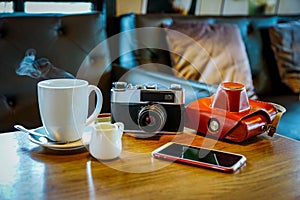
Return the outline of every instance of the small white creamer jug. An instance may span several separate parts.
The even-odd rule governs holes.
[[[122,137],[124,128],[124,124],[120,122],[117,122],[113,124],[109,123],[96,123],[93,127],[92,134],[89,146],[89,150],[91,155],[95,158],[101,160],[109,160],[114,159],[120,156],[122,151]]]

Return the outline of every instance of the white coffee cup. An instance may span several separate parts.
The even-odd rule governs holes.
[[[38,83],[38,99],[40,115],[48,137],[54,140],[71,142],[80,139],[86,126],[94,122],[101,110],[103,99],[102,94],[99,88],[93,85],[89,85],[87,81],[76,79],[48,79],[50,80],[45,80]],[[93,90],[96,94],[97,100],[95,108],[92,114],[88,118],[89,100],[89,96]]]
[[[122,151],[122,137],[124,128],[124,124],[120,122],[117,122],[113,124],[109,123],[98,123],[94,125],[93,124],[93,129],[89,146],[89,150],[92,156],[97,159],[102,160],[110,160],[119,157]]]

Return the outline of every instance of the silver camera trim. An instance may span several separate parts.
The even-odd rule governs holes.
[[[184,94],[184,89],[181,88],[180,85],[174,84],[171,85],[171,89],[160,89],[158,88],[152,89],[153,87],[151,84],[151,89],[147,88],[147,86],[143,87],[144,86],[138,87],[140,86],[133,86],[129,84],[125,86],[126,82],[117,82],[113,85],[118,85],[118,87],[113,87],[111,90],[111,102],[118,103],[146,103],[150,101],[141,101],[140,97],[142,91],[150,91],[159,93],[170,92],[174,93],[175,97],[173,102],[166,102],[154,101],[158,103],[169,104],[175,104],[180,105],[184,104],[184,99],[185,101]],[[119,86],[122,85],[121,87]]]

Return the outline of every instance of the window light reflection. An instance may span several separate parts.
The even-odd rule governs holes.
[[[65,2],[33,2],[27,1],[29,2],[25,2],[25,12],[30,13],[83,13],[92,11],[92,3],[84,2],[69,2],[71,3]]]
[[[19,190],[15,188],[21,188],[25,186],[24,183],[26,183],[26,187],[33,188],[32,192],[36,192],[40,195],[45,189],[45,174],[46,168],[45,163],[36,161],[30,156],[29,152],[24,149],[24,151],[17,148],[16,147],[20,145],[19,142],[12,137],[6,138],[5,145],[0,146],[0,152],[6,152],[1,154],[0,169],[0,199],[14,199],[18,196],[24,196],[24,199],[29,199],[31,193],[25,194],[23,190]],[[20,156],[20,154],[25,154],[28,156]],[[36,199],[40,199],[43,197],[41,196],[40,197],[36,197]]]
[[[13,2],[0,2],[0,13],[12,13],[14,11],[13,8]]]

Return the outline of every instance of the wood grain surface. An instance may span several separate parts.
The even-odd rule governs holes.
[[[24,133],[18,132],[0,134],[0,199],[127,199],[269,199],[300,199],[300,142],[276,135],[271,138],[265,135],[261,135],[243,143],[237,144],[219,141],[188,133],[176,135],[164,135],[160,137],[149,139],[138,139],[127,134],[123,135],[123,152],[119,159],[108,161],[99,161],[91,157],[86,147],[73,151],[55,151],[36,145],[29,141]],[[151,152],[158,147],[170,141],[172,141],[242,154],[247,157],[247,164],[235,173],[225,173],[202,168],[159,160],[151,157]]]

